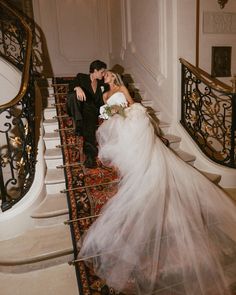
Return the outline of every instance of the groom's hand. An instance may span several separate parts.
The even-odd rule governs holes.
[[[86,96],[82,88],[78,86],[74,88],[75,93],[76,91],[76,96],[78,100],[82,101],[86,101]]]

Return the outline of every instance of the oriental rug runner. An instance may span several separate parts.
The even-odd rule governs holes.
[[[99,162],[97,169],[86,169],[82,164],[84,160],[83,153],[83,138],[76,135],[74,131],[73,120],[67,115],[66,100],[68,88],[68,84],[72,80],[68,78],[54,78],[53,85],[54,85],[55,99],[61,139],[61,145],[64,163],[62,168],[65,172],[66,186],[66,190],[70,220],[76,220],[70,222],[71,232],[74,249],[74,257],[76,260],[78,251],[77,248],[81,237],[97,217],[87,217],[99,215],[102,207],[117,191],[117,183],[118,179],[116,170],[102,166]],[[93,273],[92,269],[88,268],[83,262],[76,262],[75,266],[80,295],[119,294],[109,287]]]

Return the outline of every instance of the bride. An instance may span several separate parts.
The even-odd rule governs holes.
[[[127,294],[154,294],[165,295],[169,294],[202,295],[220,295],[231,294],[230,287],[236,280],[236,208],[234,204],[222,190],[207,179],[193,167],[183,161],[164,145],[158,136],[158,126],[150,117],[145,107],[133,101],[124,85],[122,85],[118,75],[108,70],[104,81],[110,85],[110,90],[104,96],[105,105],[100,109],[101,117],[106,118],[97,131],[97,138],[99,146],[99,158],[103,164],[115,166],[119,169],[120,176],[119,189],[115,196],[104,205],[101,216],[92,224],[85,236],[78,257],[92,266],[99,277],[105,280],[110,287]]]

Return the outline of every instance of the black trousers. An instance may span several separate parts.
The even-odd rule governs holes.
[[[83,136],[84,140],[84,145],[83,147],[86,157],[90,157],[95,158],[98,152],[97,148],[96,135],[96,131],[98,124],[98,120],[99,110],[93,101],[86,101],[82,102],[77,99],[75,92],[67,94],[67,109],[68,115],[72,117],[74,121],[76,129],[76,133]]]

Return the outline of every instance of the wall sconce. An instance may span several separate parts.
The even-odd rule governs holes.
[[[218,0],[218,2],[220,6],[221,9],[223,9],[225,5],[228,1],[229,0]]]

